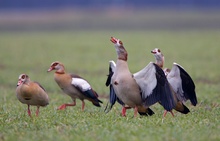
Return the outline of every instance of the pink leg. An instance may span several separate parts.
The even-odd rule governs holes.
[[[167,112],[168,111],[164,110],[163,118],[165,118],[165,117],[167,113]]]
[[[165,118],[166,115],[168,111],[164,110],[163,118]],[[174,113],[171,111],[169,111],[172,115],[174,118]]]
[[[37,106],[36,115],[37,117],[39,114],[39,108],[41,107]]]
[[[122,116],[126,116],[126,111],[127,109],[131,109],[131,107],[127,107],[123,106],[122,109],[122,113],[121,111]]]
[[[31,114],[30,105],[28,105],[28,114],[31,118],[32,117]]]
[[[122,116],[124,116],[125,118],[126,114],[126,107],[123,106],[122,109],[122,113],[121,111]]]
[[[82,111],[84,111],[85,103],[82,99]]]
[[[134,117],[136,117],[137,116],[138,108],[139,107],[135,106],[134,111]]]
[[[162,117],[162,122],[163,122],[165,117],[167,113],[167,112],[168,111],[164,110],[163,119]]]
[[[174,114],[171,110],[170,112],[174,118]]]
[[[75,99],[72,104],[63,104],[60,106],[59,106],[57,110],[62,110],[66,109],[67,106],[75,106],[76,104]]]

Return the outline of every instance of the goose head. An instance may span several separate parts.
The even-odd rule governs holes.
[[[28,75],[24,74],[20,74],[18,80],[17,86],[19,86],[27,81],[31,80],[30,79]]]
[[[51,72],[51,71],[55,70],[56,73],[64,73],[65,71],[64,65],[60,62],[58,61],[54,61],[56,62],[51,63],[51,65],[49,69],[48,68],[47,72]]]
[[[159,67],[163,68],[164,61],[164,57],[160,49],[159,48],[155,48],[155,49],[150,52],[154,55],[154,56],[156,60],[156,63]]]
[[[119,60],[122,60],[127,61],[127,55],[128,55],[126,50],[123,45],[123,42],[119,39],[113,37],[112,36],[110,40],[115,46],[115,47],[118,57]]]

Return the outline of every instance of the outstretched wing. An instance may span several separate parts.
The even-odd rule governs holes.
[[[197,102],[197,99],[195,91],[195,85],[192,79],[189,74],[185,71],[183,67],[176,63],[173,63],[173,66],[170,72],[169,74],[168,72],[167,78],[170,84],[177,95],[178,100],[183,101],[185,101],[189,99],[191,101],[192,105],[196,106]]]
[[[109,60],[109,72],[106,82],[106,86],[109,86],[110,93],[109,97],[109,101],[106,106],[105,111],[107,113],[111,110],[116,101],[120,104],[123,105],[125,104],[117,97],[113,87],[111,83],[111,79],[114,73],[116,66],[115,62],[111,60],[110,62]]]
[[[160,102],[163,107],[168,111],[172,110],[174,107],[174,101],[173,96],[170,89],[168,82],[164,73],[162,69],[155,64],[151,62],[147,65],[147,66],[138,72],[134,74],[134,78],[138,84],[141,90],[142,94],[142,98],[144,102],[144,104],[148,107],[156,103],[156,102]]]

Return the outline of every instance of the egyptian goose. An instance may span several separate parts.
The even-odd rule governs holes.
[[[48,70],[48,72],[55,70],[54,77],[55,80],[58,85],[62,90],[65,93],[71,97],[73,101],[73,103],[69,104],[64,104],[62,105],[57,109],[61,110],[66,109],[67,106],[75,106],[76,104],[76,99],[80,99],[82,102],[82,111],[84,111],[84,108],[85,104],[84,99],[91,101],[95,106],[100,107],[101,105],[99,104],[103,102],[102,101],[98,99],[98,94],[93,90],[91,86],[86,80],[79,76],[78,75],[66,73],[65,70],[64,65],[60,62],[57,61],[53,62]]]
[[[184,114],[186,114],[190,112],[190,111],[183,103],[189,100],[191,101],[192,105],[196,106],[197,102],[197,99],[195,91],[195,85],[192,79],[189,74],[185,71],[183,67],[176,63],[173,63],[173,66],[171,70],[166,68],[164,71],[166,75],[168,81],[171,87],[172,91],[174,95],[175,105],[175,110]],[[155,56],[156,61],[155,63],[161,68],[163,68],[164,64],[164,57],[160,49],[156,48],[150,52]],[[164,112],[164,118],[166,115],[167,111]],[[173,113],[172,114],[174,117]]]
[[[26,74],[21,74],[20,76],[19,74],[19,79],[17,85],[16,91],[16,95],[18,99],[21,103],[29,105],[28,106],[28,114],[31,118],[31,114],[30,105],[37,106],[36,115],[37,117],[39,113],[39,110],[40,106],[47,106],[49,103],[49,99],[47,94],[45,90],[38,82],[34,82],[30,80],[29,76]]]
[[[122,107],[122,116],[126,116],[126,109],[130,108],[134,108],[134,116],[136,116],[138,111],[140,115],[152,115],[153,111],[148,107],[160,101],[165,109],[169,111],[173,109],[174,104],[173,103],[171,91],[168,85],[168,82],[162,70],[158,66],[151,62],[144,68],[138,72],[133,75],[130,71],[127,62],[127,58],[128,54],[121,40],[111,37],[110,41],[114,44],[117,54],[118,58],[115,66],[113,62],[114,61],[110,61],[110,66],[113,69],[109,69],[110,74],[107,80],[106,85],[110,85],[110,108],[105,108],[110,110],[112,106],[117,98]]]
[[[106,84],[107,88],[109,86],[110,93],[109,98],[109,103],[107,103],[105,110],[106,113],[108,113],[112,108],[116,101],[120,104],[122,105],[126,105],[117,97],[113,88],[113,85],[111,83],[111,78],[115,71],[116,65],[114,61],[112,60],[110,61],[109,62],[109,72],[106,82],[105,86]],[[139,114],[143,115],[147,115],[146,116],[149,114],[149,115],[153,115],[154,113],[150,108],[145,112],[143,113],[139,112]],[[122,115],[126,116],[125,115],[125,113],[127,111],[124,111],[124,113]],[[131,107],[127,107],[123,110],[126,110],[126,108],[128,109]],[[108,105],[109,104],[111,105]]]

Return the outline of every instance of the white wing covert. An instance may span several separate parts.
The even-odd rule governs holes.
[[[142,95],[142,99],[145,99],[152,94],[153,90],[156,86],[157,81],[156,79],[156,75],[155,77],[156,72],[155,68],[152,62],[150,62],[147,66],[138,72],[134,74],[133,73],[134,78],[141,89]]]
[[[197,99],[195,91],[195,86],[193,81],[189,75],[183,68],[183,67],[176,63],[173,63],[173,66],[170,72],[169,74],[168,72],[167,78],[175,93],[177,94],[177,98],[181,101],[185,102],[186,100],[190,99],[191,103],[195,106],[197,103]]]
[[[72,80],[71,84],[78,88],[83,92],[84,92],[91,89],[91,87],[89,83],[85,80],[80,78],[72,78]]]
[[[174,101],[173,96],[171,92],[171,90],[165,75],[162,69],[155,64],[151,62],[145,67],[145,68],[138,72],[134,74],[134,78],[140,87],[142,94],[142,99],[146,107],[147,106],[148,107],[158,102],[160,102],[163,107],[168,111],[171,111],[174,107]]]

